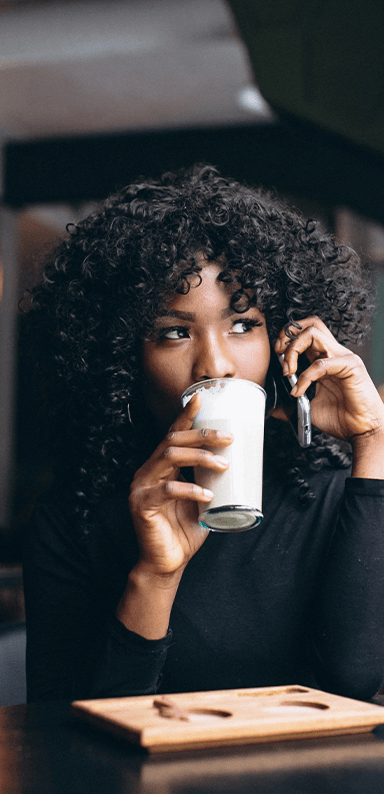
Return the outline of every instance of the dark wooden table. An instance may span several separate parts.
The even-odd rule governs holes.
[[[384,794],[384,725],[371,733],[352,736],[293,741],[252,746],[149,756],[124,742],[77,721],[70,713],[70,705],[65,702],[0,708],[0,794],[321,794]]]

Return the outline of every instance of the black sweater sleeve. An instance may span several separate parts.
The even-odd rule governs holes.
[[[24,552],[24,585],[27,626],[27,692],[29,701],[68,699],[132,695],[156,692],[171,636],[170,631],[164,639],[151,641],[130,632],[115,616],[112,586],[99,593],[86,541],[82,542],[65,512],[49,499],[37,506],[31,521]]]
[[[346,479],[344,499],[341,504],[338,521],[323,572],[318,593],[318,604],[315,610],[314,635],[317,675],[320,685],[325,689],[342,695],[364,699],[370,698],[383,686],[384,674],[384,481],[354,478]]]

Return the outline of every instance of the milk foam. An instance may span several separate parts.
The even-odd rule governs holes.
[[[220,382],[208,387],[203,385],[196,389],[196,393],[201,394],[203,398],[201,407],[198,414],[198,419],[201,420],[215,418],[218,414],[218,400],[220,405],[220,411],[223,416],[228,417],[240,408],[250,417],[255,410],[255,394],[264,394],[263,390],[256,384],[246,380],[235,379],[235,380]]]

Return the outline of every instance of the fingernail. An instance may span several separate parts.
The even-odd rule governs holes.
[[[216,434],[217,438],[221,440],[222,439],[227,439],[231,440],[235,437],[234,436],[231,432],[217,431]]]
[[[226,468],[228,464],[228,460],[224,457],[219,455],[215,455],[215,461],[221,466],[225,466]]]
[[[203,491],[204,496],[210,499],[212,499],[214,495],[212,491],[204,488]]]

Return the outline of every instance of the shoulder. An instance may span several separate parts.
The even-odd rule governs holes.
[[[23,551],[23,566],[24,584],[28,591],[38,578],[47,583],[47,575],[51,583],[53,578],[59,579],[62,583],[67,582],[77,575],[83,576],[89,569],[86,547],[82,542],[74,508],[70,500],[66,499],[61,491],[53,489],[37,499],[30,519],[25,531]]]
[[[101,559],[106,553],[110,556],[127,556],[129,550],[134,554],[135,546],[135,536],[130,517],[128,506],[128,498],[126,488],[109,498],[102,500],[96,505],[90,507],[85,518],[78,512],[75,494],[64,492],[56,486],[37,499],[26,533],[25,550],[45,550],[57,555],[69,554]]]
[[[305,473],[306,480],[313,497],[312,502],[315,513],[321,513],[325,514],[336,513],[346,497],[347,490],[346,486],[351,477],[351,467],[335,468],[330,464],[325,464],[319,471],[307,470]]]
[[[316,497],[321,499],[328,493],[332,499],[337,500],[342,498],[344,494],[346,482],[350,479],[351,467],[341,468],[336,468],[328,464],[323,466],[320,470],[316,471],[306,470],[305,475],[312,490]]]

